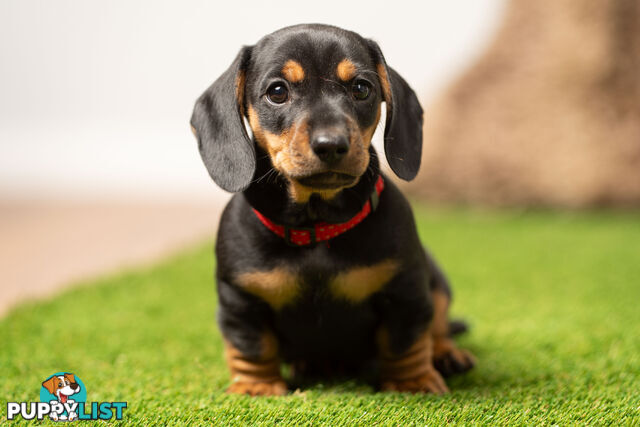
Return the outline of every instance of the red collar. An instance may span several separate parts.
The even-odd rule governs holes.
[[[314,224],[313,228],[292,228],[274,223],[254,208],[253,211],[260,221],[270,230],[277,235],[285,239],[287,243],[293,246],[304,246],[314,244],[317,242],[327,241],[344,233],[354,227],[361,222],[373,211],[377,208],[379,197],[384,187],[384,182],[382,176],[379,176],[370,197],[366,202],[361,210],[353,217],[349,221],[337,224],[331,224],[324,222]]]

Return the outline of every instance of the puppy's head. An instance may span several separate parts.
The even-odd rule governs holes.
[[[76,382],[74,374],[68,373],[64,373],[63,375],[53,376],[42,383],[42,386],[46,388],[50,393],[55,395],[66,401],[66,397],[78,393],[80,390],[80,385]]]
[[[329,196],[356,184],[369,165],[371,139],[380,118],[381,102],[386,102],[385,154],[392,169],[401,179],[411,180],[419,170],[422,141],[422,110],[414,93],[404,80],[386,64],[378,45],[351,32],[324,25],[300,25],[283,29],[263,38],[255,46],[243,47],[231,66],[197,101],[191,121],[205,165],[215,182],[227,191],[241,191],[250,184],[255,172],[256,149],[244,126],[243,117],[247,117],[256,145],[268,155],[274,168],[289,181],[291,195],[299,202],[313,192]]]

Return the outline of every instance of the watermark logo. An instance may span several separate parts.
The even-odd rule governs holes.
[[[124,411],[127,407],[127,402],[87,402],[87,390],[81,379],[73,373],[65,372],[59,372],[48,377],[42,382],[40,390],[40,402],[7,402],[7,419],[11,420],[20,417],[26,420],[43,420],[46,416],[53,421],[69,421],[122,419]]]

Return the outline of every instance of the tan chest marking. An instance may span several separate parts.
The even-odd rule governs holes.
[[[275,309],[279,309],[295,300],[299,293],[300,289],[299,281],[296,275],[286,269],[280,268],[275,268],[271,270],[243,273],[237,276],[235,280],[238,285],[246,291],[262,299]]]
[[[357,267],[344,272],[339,273],[329,284],[332,294],[337,297],[353,302],[358,302],[362,301],[381,289],[395,276],[399,268],[399,264],[396,260],[388,259],[373,265]]]

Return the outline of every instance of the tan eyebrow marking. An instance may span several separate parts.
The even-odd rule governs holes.
[[[292,83],[296,83],[301,81],[305,78],[305,73],[303,67],[297,62],[293,60],[288,60],[284,65],[281,71],[284,76],[288,81]]]
[[[339,78],[343,81],[349,81],[355,76],[356,72],[356,66],[351,61],[347,59],[343,59],[338,65],[336,69],[336,73]]]

